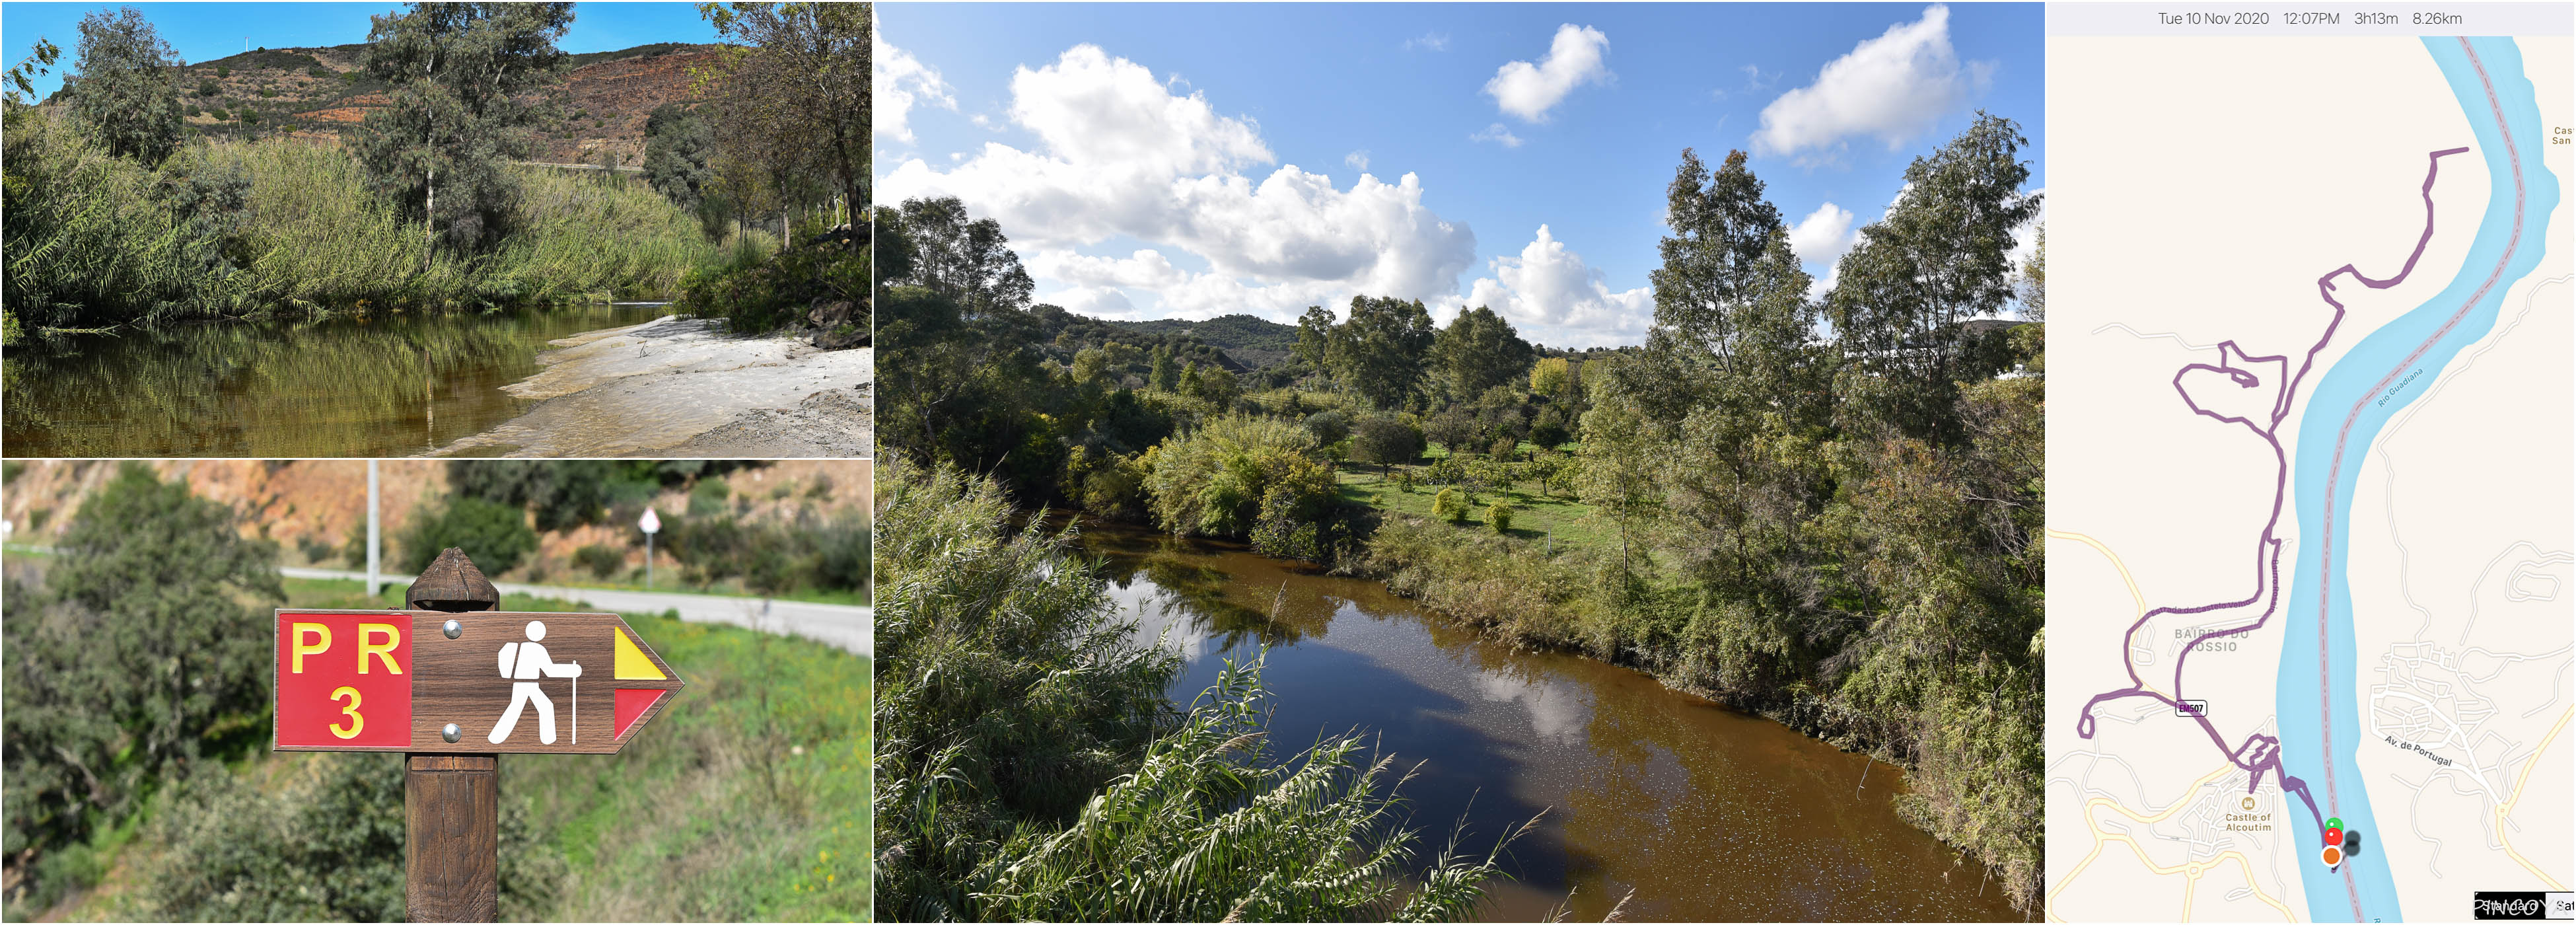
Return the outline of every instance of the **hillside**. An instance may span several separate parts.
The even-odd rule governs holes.
[[[1255,374],[1265,381],[1292,361],[1297,328],[1238,313],[1202,321],[1164,319],[1145,321],[1116,321],[1080,315],[1050,304],[1032,308],[1047,355],[1056,361],[1069,363],[1077,351],[1110,343],[1123,343],[1148,351],[1158,347],[1170,347],[1176,361],[1223,368],[1238,375]]]
[[[1107,321],[1103,323],[1142,334],[1185,337],[1217,348],[1242,367],[1256,370],[1287,362],[1292,357],[1298,328],[1246,314],[1232,314],[1202,321],[1167,319],[1144,321]]]
[[[283,134],[318,140],[336,140],[386,102],[387,85],[364,74],[357,63],[363,43],[323,47],[261,49],[185,66],[181,79],[187,126],[196,134],[213,137],[265,137]],[[720,45],[654,43],[616,51],[570,55],[560,83],[542,94],[555,110],[554,118],[536,130],[536,161],[555,163],[596,163],[604,152],[628,168],[641,164],[646,120],[654,107],[690,98],[690,69],[714,63]]]

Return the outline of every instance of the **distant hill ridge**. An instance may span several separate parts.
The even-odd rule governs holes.
[[[1297,327],[1246,314],[1229,314],[1205,320],[1163,319],[1140,321],[1103,320],[1105,324],[1146,335],[1186,337],[1217,348],[1246,369],[1258,369],[1286,362],[1293,354],[1297,333]]]
[[[264,137],[285,134],[317,140],[336,140],[370,112],[387,104],[389,86],[364,74],[357,64],[364,42],[321,47],[263,48],[184,66],[182,73],[183,103],[191,110],[185,121],[191,133],[211,137]],[[561,81],[541,94],[555,103],[563,118],[535,129],[536,161],[565,163],[595,163],[603,152],[629,166],[641,164],[644,125],[653,108],[691,98],[689,69],[714,63],[720,45],[665,42],[611,51],[568,54]]]

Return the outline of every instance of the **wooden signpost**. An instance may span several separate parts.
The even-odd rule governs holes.
[[[603,613],[517,613],[496,611],[498,592],[458,549],[445,550],[405,595],[413,610],[276,610],[275,750],[407,752],[407,902],[412,921],[493,921],[497,914],[497,761],[498,753],[616,753],[665,708],[685,683],[620,617]]]

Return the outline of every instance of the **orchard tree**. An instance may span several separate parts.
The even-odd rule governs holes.
[[[351,141],[375,191],[391,199],[407,218],[421,220],[425,239],[462,252],[477,252],[506,232],[519,190],[505,163],[532,150],[526,131],[540,111],[522,97],[553,79],[566,57],[556,46],[572,20],[571,3],[490,3],[415,3],[407,13],[377,15],[359,62],[369,75],[392,85],[391,104],[368,115]]]
[[[129,6],[112,15],[99,10],[86,14],[79,26],[78,58],[65,83],[72,113],[90,126],[112,155],[130,157],[149,165],[157,164],[178,148],[182,127],[180,68],[185,64],[137,9]]]
[[[1392,464],[1409,464],[1419,457],[1425,449],[1425,438],[1421,430],[1395,416],[1381,414],[1362,419],[1352,433],[1354,459],[1381,465],[1381,479]]]

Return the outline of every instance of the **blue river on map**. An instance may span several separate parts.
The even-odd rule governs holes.
[[[2337,432],[2346,414],[2485,282],[2512,244],[2515,191],[2512,170],[2485,86],[2456,38],[2424,40],[2476,134],[2473,151],[2445,158],[2437,186],[2473,176],[2466,158],[2483,156],[2492,191],[2474,243],[2446,290],[2366,337],[2322,378],[2301,422],[2295,470],[2300,544],[2277,687],[2283,761],[2287,773],[2305,781],[2324,815],[2339,817],[2360,836],[2359,851],[2345,862],[2358,889],[2364,921],[2398,921],[2401,911],[2384,848],[2391,837],[2374,819],[2358,759],[2360,749],[2393,747],[2370,734],[2355,691],[2362,673],[2356,661],[2350,594],[2345,580],[2352,493],[2368,450],[2389,419],[2425,392],[2456,354],[2492,330],[2508,290],[2540,264],[2560,189],[2543,160],[2542,120],[2517,47],[2509,38],[2472,39],[2520,152],[2526,203],[2522,240],[2513,249],[2505,273],[2456,327],[2425,354],[2416,368],[2422,373],[2385,403],[2371,401],[2352,425],[2341,475],[2332,548],[2335,559],[2329,596],[2329,679],[2333,701],[2334,755],[2323,755],[2317,641],[2309,622],[2317,607],[2317,560],[2303,551],[2323,548],[2323,497]],[[2341,875],[2326,868],[2318,857],[2323,835],[2305,812],[2289,810],[2309,916],[2316,921],[2349,921],[2353,904]],[[2390,228],[2391,249],[2410,245],[2419,228]],[[2338,802],[2328,804],[2324,761],[2333,760]],[[2456,139],[2427,139],[2426,151],[2459,145]],[[2435,215],[2437,229],[2457,227],[2458,216]],[[2418,176],[2398,176],[2388,182],[2416,186]],[[2393,272],[2363,258],[2364,272]],[[2466,895],[2456,917],[2466,917]]]

